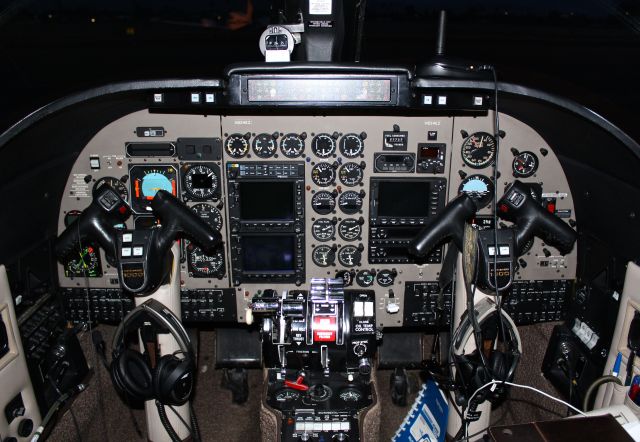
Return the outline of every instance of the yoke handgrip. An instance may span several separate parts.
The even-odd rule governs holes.
[[[105,251],[110,256],[117,256],[116,233],[115,225],[123,223],[130,215],[130,209],[114,189],[107,185],[104,185],[87,208],[62,232],[56,241],[55,248],[56,257],[61,261],[70,257],[73,253],[78,251],[79,245],[95,240]]]
[[[439,243],[452,239],[457,247],[462,251],[462,244],[465,221],[472,217],[478,210],[476,203],[469,195],[463,193],[447,204],[443,210],[433,217],[429,218],[423,229],[408,245],[408,249],[411,254],[420,257],[424,256],[431,252]]]
[[[158,236],[158,250],[163,251],[167,251],[170,247],[171,243],[178,237],[185,236],[200,246],[205,253],[212,254],[214,250],[222,241],[221,233],[213,229],[194,212],[174,197],[170,193],[163,190],[159,190],[151,202],[151,206],[154,214],[161,220],[162,227],[161,232]]]
[[[557,248],[560,253],[566,254],[571,251],[577,238],[577,233],[568,225],[558,217],[550,213],[535,200],[533,190],[524,183],[516,180],[506,191],[498,203],[498,215],[503,219],[516,223],[516,246],[520,255],[527,242],[536,236],[542,239],[545,243]]]

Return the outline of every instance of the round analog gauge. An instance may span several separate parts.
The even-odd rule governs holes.
[[[335,238],[335,223],[331,220],[326,218],[322,218],[315,221],[312,226],[312,234],[315,239],[319,241],[328,241]]]
[[[209,204],[204,203],[200,203],[193,206],[192,210],[211,227],[217,231],[221,230],[223,221],[220,211],[216,208]]]
[[[91,245],[87,245],[67,262],[64,267],[65,276],[70,277],[98,277],[102,276],[102,272],[99,252],[97,248]]]
[[[514,177],[520,177],[524,178],[532,176],[537,170],[539,165],[539,161],[537,157],[534,153],[529,151],[524,151],[515,156],[512,164],[512,168]]]
[[[338,201],[338,204],[342,212],[346,214],[354,214],[359,212],[362,208],[363,202],[363,198],[361,194],[355,191],[346,191],[341,194]]]
[[[357,273],[356,278],[356,282],[359,286],[364,287],[369,287],[373,284],[375,277],[375,272],[371,270],[361,270]]]
[[[344,219],[339,225],[338,230],[340,237],[346,241],[353,241],[359,239],[361,235],[362,231],[362,224],[359,220],[353,219]]]
[[[336,143],[333,137],[326,133],[322,133],[315,136],[312,141],[311,146],[313,153],[318,157],[323,158],[327,158],[334,154],[336,150]]]
[[[253,150],[256,155],[261,158],[267,158],[272,157],[276,153],[277,149],[277,144],[275,139],[273,135],[266,133],[261,133],[254,138],[253,143]]]
[[[364,150],[364,142],[362,138],[358,135],[354,133],[350,133],[343,136],[340,141],[339,148],[342,155],[348,158],[354,158],[362,154]]]
[[[463,142],[462,149],[462,158],[467,165],[473,168],[482,168],[488,166],[494,159],[496,152],[496,142],[494,137],[488,133],[484,132],[477,132],[472,134]]]
[[[336,253],[335,252],[335,248],[328,245],[321,245],[313,249],[312,255],[312,259],[314,263],[320,267],[327,267],[333,265],[335,262]]]
[[[383,287],[387,287],[393,285],[396,275],[396,271],[392,270],[384,269],[379,271],[376,275],[376,280],[379,285]]]
[[[357,402],[361,400],[363,396],[362,394],[358,389],[354,388],[345,388],[345,389],[341,391],[339,395],[340,399],[344,401],[345,402]]]
[[[224,146],[225,150],[228,155],[234,158],[241,158],[245,156],[248,152],[249,148],[249,143],[246,136],[238,133],[234,133],[225,139]]]
[[[108,176],[99,179],[95,183],[92,190],[92,195],[95,197],[97,193],[103,185],[107,184],[115,190],[124,201],[128,201],[129,195],[128,189],[124,183],[120,179],[113,177]]]
[[[292,402],[298,400],[300,396],[300,394],[296,391],[292,389],[283,389],[277,392],[275,396],[275,400],[278,402],[283,403]]]
[[[280,147],[283,155],[289,158],[293,158],[301,156],[304,151],[305,145],[304,138],[300,135],[294,133],[290,133],[283,137],[280,143]]]
[[[218,176],[214,170],[208,165],[201,164],[190,167],[184,175],[184,189],[189,196],[196,199],[210,199],[215,194],[219,184]]]
[[[82,212],[79,210],[72,210],[68,212],[64,216],[63,220],[65,227],[67,227],[71,224],[79,217]]]
[[[194,244],[187,242],[186,248],[187,252],[188,269],[191,276],[204,277],[221,276],[224,270],[224,253],[222,247],[216,249],[212,255],[208,255],[203,252],[202,249]]]
[[[335,181],[336,173],[333,165],[323,162],[315,165],[311,172],[311,177],[313,182],[317,185],[321,187],[326,187],[332,185]]]
[[[338,253],[338,260],[341,265],[347,267],[351,267],[360,265],[361,259],[361,252],[358,247],[351,245],[343,246]]]
[[[483,175],[472,175],[465,178],[461,183],[458,190],[459,193],[466,193],[475,201],[479,208],[485,207],[487,205],[491,202],[493,198],[494,186],[491,180],[487,177]]]
[[[321,215],[325,215],[330,213],[335,210],[336,203],[335,198],[331,192],[325,191],[319,191],[314,194],[311,204],[315,212]]]
[[[166,166],[133,165],[130,170],[130,175],[132,191],[131,202],[133,210],[137,213],[149,213],[152,211],[151,202],[159,190],[164,190],[177,197],[177,171],[175,167],[164,165]]]
[[[339,278],[343,280],[343,284],[345,287],[350,286],[353,284],[355,273],[351,271],[345,270],[341,270],[337,272],[336,273],[335,278],[337,279]]]
[[[309,388],[308,392],[308,396],[312,401],[317,402],[322,402],[328,400],[332,396],[332,392],[331,388],[325,385],[321,384],[317,384]]]
[[[341,182],[345,185],[351,187],[355,186],[361,183],[363,178],[363,171],[361,165],[353,162],[348,162],[341,166],[339,173],[339,177]]]

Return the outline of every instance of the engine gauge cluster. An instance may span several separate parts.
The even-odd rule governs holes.
[[[312,259],[315,264],[320,267],[328,267],[335,264],[336,254],[336,247],[327,245],[320,245],[313,249],[312,255]]]
[[[325,218],[320,218],[315,221],[312,225],[312,234],[315,239],[322,242],[330,241],[335,239],[335,233],[336,229],[335,227],[336,221],[331,219]]]
[[[257,157],[262,158],[269,158],[275,155],[277,151],[277,134],[261,133],[254,138],[253,143],[253,150]]]
[[[308,135],[304,132],[300,134],[292,133],[287,134],[280,140],[280,148],[284,156],[288,158],[295,158],[299,157],[304,154],[305,145],[305,141]]]
[[[336,174],[334,165],[324,162],[322,162],[317,164],[312,168],[311,173],[311,179],[317,186],[324,187],[332,186],[335,182]]]
[[[230,135],[225,139],[224,144],[224,149],[226,153],[233,158],[241,158],[245,156],[249,151],[249,146],[250,133],[245,134],[235,133]]]
[[[311,147],[313,154],[320,158],[328,158],[336,153],[336,141],[335,136],[327,133],[322,133],[317,135],[313,138],[311,143]]]
[[[363,133],[359,135],[354,133],[345,134],[340,140],[339,147],[341,154],[347,158],[355,158],[362,155],[364,151],[364,141],[366,138],[366,133]]]
[[[346,186],[352,187],[361,184],[364,176],[363,165],[353,162],[347,162],[340,167],[339,174],[339,178],[342,183]]]
[[[365,197],[364,191],[359,192],[353,191],[347,191],[340,194],[338,201],[338,206],[342,212],[349,215],[358,213],[362,208],[364,195]]]

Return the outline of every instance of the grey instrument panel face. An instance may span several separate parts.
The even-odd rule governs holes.
[[[170,174],[153,175],[146,185],[155,188],[172,185],[171,175],[175,173],[175,193],[191,207],[204,204],[220,213],[224,241],[224,272],[208,277],[194,274],[188,260],[189,251],[182,242],[181,280],[183,289],[236,287],[238,320],[243,323],[246,304],[257,291],[272,287],[278,291],[304,288],[311,277],[332,277],[345,270],[355,276],[353,284],[366,283],[376,292],[378,326],[403,326],[404,281],[437,281],[442,263],[370,262],[370,220],[381,208],[370,205],[372,192],[381,192],[376,183],[397,181],[414,183],[413,189],[442,187],[443,204],[456,197],[460,188],[482,190],[483,178],[492,181],[491,140],[482,139],[482,133],[492,134],[493,114],[482,117],[324,116],[211,116],[156,114],[140,111],[116,120],[101,130],[81,152],[70,174],[60,208],[58,231],[64,230],[65,217],[71,212],[82,210],[91,202],[91,188],[103,177],[116,177],[131,201],[138,191],[134,175],[142,175],[135,167],[152,174],[169,170]],[[232,270],[230,212],[228,169],[252,163],[267,165],[302,165],[304,177],[303,195],[304,213],[304,281],[288,283],[263,281],[242,282]],[[500,115],[500,123],[505,136],[500,140],[498,194],[500,199],[506,185],[515,179],[540,185],[542,193],[561,215],[575,220],[572,196],[562,168],[552,149],[532,128],[507,115]],[[134,142],[174,142],[183,138],[221,139],[223,156],[220,160],[186,161],[174,156],[128,157],[125,145]],[[555,250],[536,239],[524,257],[515,280],[575,279],[576,250],[561,258]],[[192,172],[191,183],[203,181],[210,167],[217,171],[217,196],[204,191],[195,191],[201,198],[194,198],[185,190],[188,171],[199,166],[208,166]],[[117,275],[99,250],[100,274],[86,279],[91,288],[118,288]],[[61,287],[86,287],[85,278],[65,276],[65,267],[59,265]],[[139,137],[135,129],[140,127],[162,127],[163,137]],[[265,191],[263,200],[277,202],[278,196]],[[392,313],[387,311],[388,303],[397,304],[399,311]],[[94,158],[100,159],[100,169],[90,167]],[[388,194],[403,187],[387,186]],[[335,206],[317,203],[333,199]],[[486,207],[479,214],[480,218],[490,213]],[[126,224],[132,229],[135,214]],[[386,211],[393,211],[395,206],[387,204]],[[398,202],[408,195],[398,194]],[[424,194],[424,205],[431,196]],[[362,201],[359,208],[353,201]],[[399,219],[407,214],[397,213]]]

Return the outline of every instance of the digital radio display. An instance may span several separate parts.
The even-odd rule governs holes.
[[[309,101],[320,102],[391,102],[391,79],[363,78],[252,78],[247,80],[248,86],[248,102],[305,102]]]

